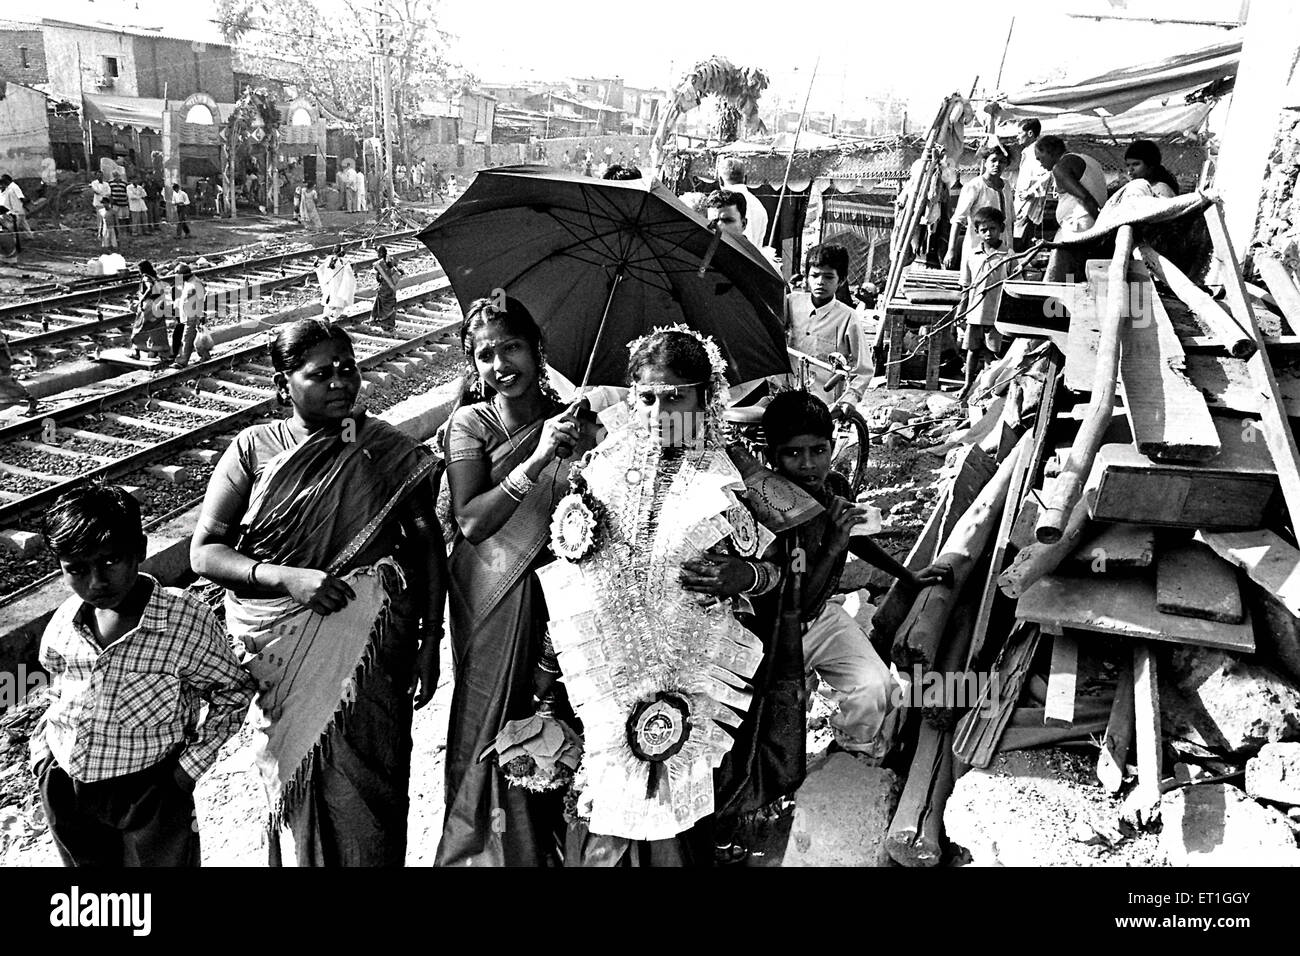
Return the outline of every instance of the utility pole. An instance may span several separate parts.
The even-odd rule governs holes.
[[[381,77],[381,95],[383,115],[383,170],[381,183],[382,189],[382,206],[386,209],[391,209],[394,204],[394,194],[391,118],[392,109],[391,64],[389,52],[389,38],[388,1],[383,1],[383,15],[380,28],[380,47],[382,59]]]

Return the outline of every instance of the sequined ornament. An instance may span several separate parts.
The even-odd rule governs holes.
[[[551,548],[556,556],[571,561],[578,561],[587,556],[594,549],[596,542],[597,518],[580,494],[572,493],[562,498],[556,507],[551,524]]]

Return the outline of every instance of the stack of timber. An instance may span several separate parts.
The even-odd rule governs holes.
[[[976,440],[952,446],[938,505],[907,563],[912,570],[937,561],[953,568],[954,582],[913,595],[897,589],[886,596],[874,621],[873,639],[912,680],[934,671],[946,699],[912,717],[918,736],[910,771],[886,844],[894,860],[905,865],[935,865],[946,857],[942,810],[963,772],[988,767],[999,753],[1033,746],[1083,746],[1096,754],[1097,787],[1112,797],[1117,818],[1139,829],[1153,823],[1176,791],[1203,783],[1241,788],[1276,812],[1278,787],[1247,784],[1247,763],[1265,747],[1291,746],[1299,773],[1300,699],[1300,560],[1295,521],[1300,512],[1300,461],[1290,419],[1300,413],[1300,330],[1300,280],[1280,260],[1257,261],[1258,280],[1248,282],[1225,231],[1218,203],[1203,211],[1216,250],[1218,285],[1200,285],[1144,242],[1141,225],[1119,227],[1112,259],[1087,262],[1086,280],[1075,285],[1017,282],[1014,297],[1044,302],[1042,328],[1018,313],[1011,352],[991,374],[1019,371],[970,432]],[[1068,333],[1052,309],[1067,310]]]

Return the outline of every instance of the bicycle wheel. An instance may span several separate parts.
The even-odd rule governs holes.
[[[866,421],[854,408],[836,417],[836,438],[831,467],[848,479],[855,498],[865,488],[869,454],[870,435]]]

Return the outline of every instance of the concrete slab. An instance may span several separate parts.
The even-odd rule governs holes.
[[[839,866],[870,867],[890,866],[890,859],[884,844],[901,789],[897,776],[890,770],[869,765],[862,759],[846,753],[836,753],[809,774],[796,795],[796,807],[790,836],[782,862],[783,867]]]

